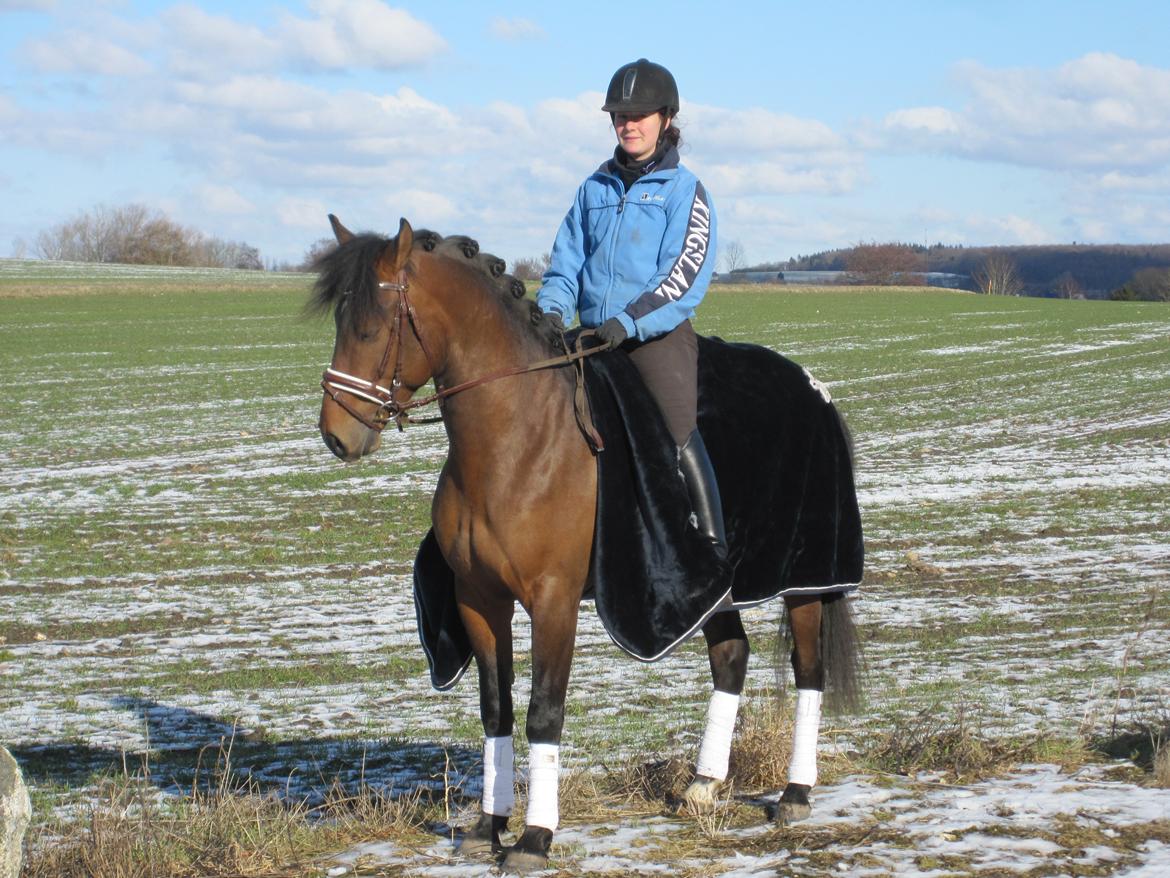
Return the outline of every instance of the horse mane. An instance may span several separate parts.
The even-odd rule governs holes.
[[[316,314],[333,310],[339,322],[345,320],[347,330],[352,331],[383,315],[376,270],[377,261],[392,239],[372,233],[362,233],[324,253],[313,264],[319,275],[306,309]],[[503,309],[525,334],[547,346],[547,333],[541,331],[547,324],[547,318],[535,302],[527,298],[524,282],[507,273],[504,260],[480,250],[478,242],[467,236],[445,236],[423,229],[414,231],[414,248],[442,258],[451,259],[475,270],[496,293],[504,305]],[[408,265],[408,274],[414,268]]]

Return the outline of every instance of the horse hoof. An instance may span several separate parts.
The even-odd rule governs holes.
[[[541,871],[548,868],[548,855],[514,848],[506,854],[500,868],[506,873],[521,875],[525,875]]]
[[[811,806],[807,804],[791,802],[778,802],[771,818],[776,823],[784,825],[806,819],[811,816]]]
[[[771,815],[773,821],[782,824],[787,824],[806,819],[811,816],[811,805],[809,800],[810,786],[801,784],[789,783]]]
[[[466,835],[456,843],[456,852],[461,856],[469,858],[481,858],[488,857],[497,852],[490,838],[484,838]]]
[[[456,844],[456,850],[459,855],[467,857],[482,857],[497,854],[502,850],[498,834],[506,828],[508,818],[504,816],[481,814],[475,824],[468,828]]]
[[[703,777],[696,777],[682,794],[682,806],[698,811],[710,811],[715,809],[718,803],[718,793],[722,785],[722,781]]]
[[[551,847],[553,833],[550,829],[529,825],[513,847],[509,849],[501,864],[501,869],[507,873],[523,875],[548,869],[548,853]]]

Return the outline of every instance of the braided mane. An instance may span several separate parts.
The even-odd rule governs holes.
[[[323,254],[313,265],[319,275],[306,310],[315,313],[334,312],[340,327],[343,320],[350,331],[384,316],[379,295],[378,279],[375,267],[379,258],[392,239],[371,233],[363,233]],[[426,229],[414,231],[414,247],[437,256],[455,260],[476,270],[498,294],[505,305],[505,309],[526,331],[546,344],[546,333],[541,331],[548,324],[545,316],[535,302],[527,298],[524,282],[507,273],[504,260],[480,250],[478,242],[467,236],[444,236]]]

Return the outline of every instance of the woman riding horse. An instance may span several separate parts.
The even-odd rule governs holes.
[[[720,496],[696,422],[698,342],[689,321],[710,280],[715,214],[700,182],[677,161],[677,87],[666,69],[641,59],[615,73],[605,101],[619,142],[613,158],[585,182],[560,231],[537,304],[497,293],[497,275],[485,273],[469,252],[422,245],[404,219],[395,238],[353,234],[331,216],[339,247],[323,259],[313,304],[334,311],[338,331],[331,365],[324,375],[320,430],[327,447],[342,460],[355,460],[378,449],[382,428],[425,402],[440,401],[450,449],[435,491],[432,516],[434,538],[453,579],[457,614],[477,667],[484,741],[484,777],[480,819],[463,837],[462,849],[496,849],[514,806],[512,619],[517,602],[532,619],[532,689],[525,731],[529,746],[527,825],[503,863],[507,869],[526,870],[546,864],[558,818],[559,753],[579,609],[590,567],[599,484],[596,458],[580,433],[571,369],[543,368],[550,353],[546,335],[533,325],[555,322],[559,331],[574,313],[604,341],[627,350],[656,401],[675,442],[696,525],[716,555],[728,552]],[[790,568],[815,549],[835,552],[836,533],[831,518],[810,524],[819,540],[805,540],[774,570],[766,597],[783,594],[794,644],[797,713],[789,780],[775,813],[785,821],[809,814],[808,793],[816,779],[816,742],[825,682],[847,695],[852,691],[853,629],[846,602],[840,599],[860,577],[860,530],[856,526],[856,565],[840,580],[834,561],[815,582],[794,583]],[[710,805],[727,774],[731,740],[750,651],[739,613],[732,608],[702,621],[714,685],[694,779],[683,796],[691,805]],[[785,546],[809,515],[792,497],[779,497],[791,507],[792,529],[774,532],[760,521],[764,542]],[[844,451],[838,474],[851,517],[857,516],[850,460]],[[812,393],[838,438],[845,431],[825,392],[823,400],[801,379],[803,399]],[[432,377],[438,391],[423,402],[412,397]],[[829,487],[810,482],[804,501]],[[809,449],[824,437],[807,433]]]
[[[719,493],[709,457],[697,428],[697,341],[690,320],[707,289],[712,273],[716,226],[714,207],[702,183],[679,160],[680,131],[674,124],[680,97],[674,77],[664,66],[643,59],[624,65],[612,76],[602,110],[609,113],[618,142],[613,156],[582,184],[557,234],[537,302],[560,329],[576,314],[584,327],[595,327],[599,339],[626,351],[658,405],[679,451],[680,469],[686,481],[697,528],[725,553],[726,543]]]

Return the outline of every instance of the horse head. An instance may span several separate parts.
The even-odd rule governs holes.
[[[434,364],[419,327],[419,320],[409,292],[416,273],[410,262],[415,236],[411,225],[402,218],[396,238],[351,233],[334,215],[329,216],[338,245],[318,261],[319,276],[310,306],[318,310],[332,310],[337,328],[332,360],[322,379],[324,394],[319,421],[320,432],[327,447],[342,460],[353,461],[378,449],[384,426],[404,417],[400,408],[433,376]]]

